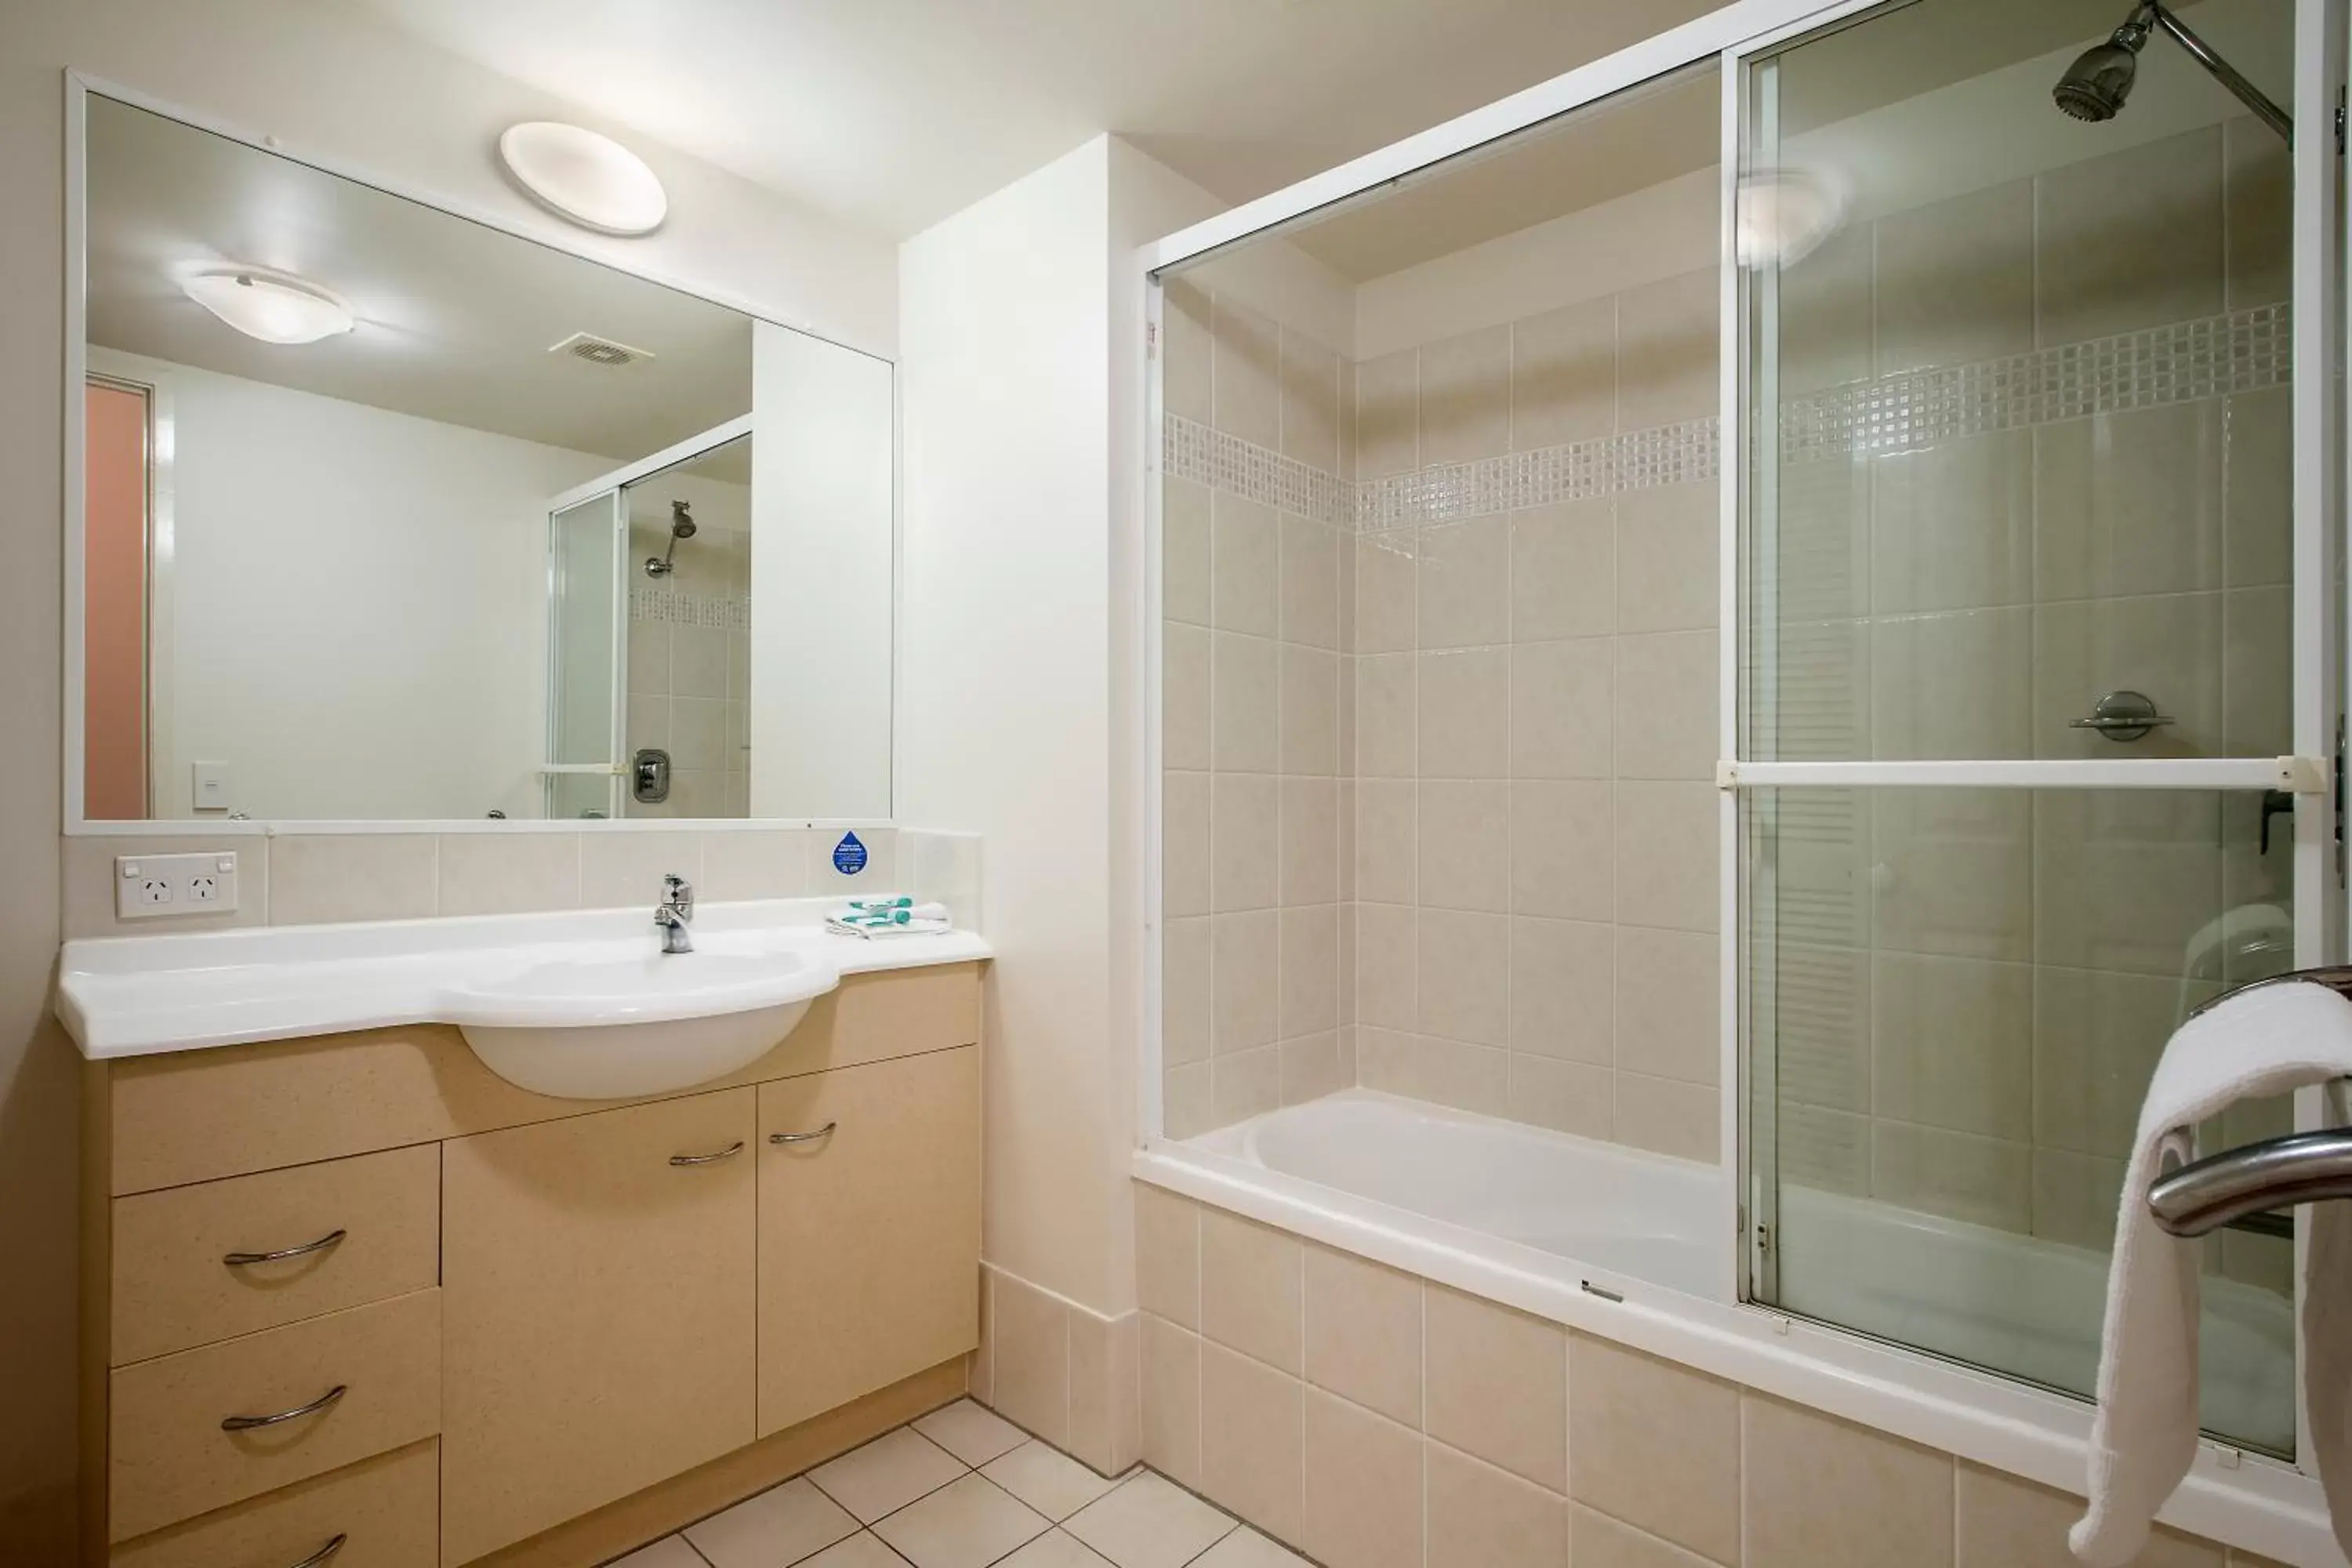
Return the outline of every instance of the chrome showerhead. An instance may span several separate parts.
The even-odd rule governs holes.
[[[2135,82],[2138,53],[2147,41],[2155,7],[2143,3],[2107,41],[2080,54],[2054,87],[2053,96],[2057,107],[2078,121],[2110,121],[2120,111]]]
[[[690,514],[688,501],[675,500],[671,502],[672,511],[668,545],[662,556],[646,558],[643,567],[648,576],[657,578],[667,576],[674,572],[674,555],[677,541],[694,538],[698,526]]]

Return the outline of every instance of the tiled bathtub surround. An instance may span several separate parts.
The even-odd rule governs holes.
[[[2078,1500],[1293,1237],[1137,1184],[1143,1460],[1330,1568],[2066,1568],[2065,1529],[2082,1511]],[[2275,1568],[2262,1558],[2161,1530],[2138,1568]]]

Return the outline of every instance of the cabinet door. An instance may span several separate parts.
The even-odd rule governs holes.
[[[749,1087],[452,1140],[444,1152],[445,1404],[442,1498],[443,1563],[453,1567],[751,1442],[754,1433],[755,1091]]]
[[[759,1426],[763,1436],[972,1349],[978,1343],[978,1272],[980,1233],[979,1047],[964,1047],[766,1083],[760,1087]]]

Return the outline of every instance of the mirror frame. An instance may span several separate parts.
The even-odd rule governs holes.
[[[294,834],[658,831],[782,828],[896,823],[898,800],[898,731],[903,695],[904,385],[897,357],[786,322],[738,299],[655,268],[623,265],[561,234],[526,231],[512,219],[323,155],[289,151],[277,138],[69,67],[64,73],[64,330],[61,406],[63,427],[63,544],[61,831],[66,837],[270,837]],[[85,816],[86,418],[82,391],[88,376],[88,103],[92,96],[120,103],[551,251],[565,255],[882,363],[891,371],[890,754],[886,771],[889,798],[877,816],[568,819],[542,818],[247,818],[209,817],[94,819]],[[656,452],[630,467],[658,466]],[[740,416],[748,427],[756,410]]]

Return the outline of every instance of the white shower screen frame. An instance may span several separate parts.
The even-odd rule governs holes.
[[[1139,248],[1133,258],[1144,284],[1143,641],[1141,777],[1134,782],[1145,812],[1135,914],[1142,938],[1136,1170],[1153,1181],[1364,1251],[1362,1228],[1186,1167],[1185,1147],[1166,1138],[1161,1099],[1162,817],[1161,274],[1410,178],[1446,161],[1682,68],[1717,61],[1723,88],[1720,419],[1727,434],[1721,490],[1719,765],[1723,1149],[1729,1170],[1744,1175],[1739,794],[1784,785],[2293,790],[2297,961],[2308,964],[2344,953],[2348,897],[2335,877],[2329,752],[2352,651],[2333,568],[2346,486],[2346,414],[2326,372],[2352,344],[2340,300],[2339,248],[2352,243],[2336,180],[2336,138],[2324,133],[2300,137],[2294,158],[2294,757],[2131,761],[1784,763],[1739,759],[1739,541],[1748,479],[1737,443],[1748,359],[1733,228],[1747,67],[1755,57],[1811,30],[1905,0],[1738,0],[1707,15]],[[1738,1181],[1727,1182],[1717,1289],[1682,1316],[1577,1301],[1521,1303],[1738,1381],[2060,1488],[2080,1489],[2089,1410],[2081,1401],[1751,1303],[1747,1287],[1744,1204]],[[2205,1441],[2166,1519],[2289,1560],[2319,1562],[2328,1536],[2325,1503],[2308,1469]],[[2346,75],[2347,0],[2295,0],[2296,103],[2332,106]],[[1494,1294],[1495,1269],[1399,1238],[1368,1249],[1435,1278]],[[2298,1102],[2299,1122],[2316,1116],[2315,1095]]]

